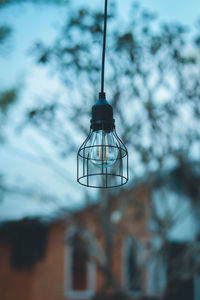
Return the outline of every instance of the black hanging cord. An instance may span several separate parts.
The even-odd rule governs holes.
[[[101,79],[101,89],[100,98],[103,99],[101,98],[105,99],[104,86],[104,81],[105,65],[105,58],[106,42],[106,38],[107,22],[107,8],[108,0],[105,0],[105,4],[104,17],[104,26],[103,41],[103,45],[102,58],[102,62]]]

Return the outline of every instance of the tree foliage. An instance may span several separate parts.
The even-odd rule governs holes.
[[[29,2],[35,4],[64,4],[68,3],[68,0],[28,0],[30,1],[24,0],[0,0],[0,8],[5,7],[9,5],[16,4],[20,4]]]
[[[4,91],[0,93],[0,109],[2,113],[6,113],[10,105],[11,105],[16,101],[17,93],[17,89],[13,89],[15,88]]]
[[[0,29],[0,44],[4,43],[7,38],[8,38],[11,33],[11,28],[8,28],[10,27],[3,25],[5,26],[1,26]]]
[[[108,44],[106,64],[106,84],[107,98],[113,105],[119,131],[123,140],[128,146],[131,157],[131,170],[135,175],[139,174],[138,170],[148,172],[155,171],[167,166],[171,160],[176,158],[179,152],[191,157],[194,145],[199,142],[199,100],[200,94],[199,83],[199,56],[198,37],[193,44],[188,28],[178,23],[160,24],[154,14],[142,9],[137,5],[133,5],[129,18],[120,26],[120,18],[115,7],[109,8],[110,13],[108,24]],[[45,45],[41,42],[36,43],[35,50],[37,54],[37,61],[45,66],[49,66],[60,78],[66,89],[65,104],[57,99],[53,102],[55,119],[59,122],[58,116],[62,115],[62,119],[67,119],[72,122],[75,132],[86,134],[90,125],[86,120],[91,106],[97,98],[100,78],[103,14],[96,10],[81,8],[70,13],[67,17],[67,22],[52,45]],[[49,120],[41,115],[41,111],[46,109],[41,105],[38,116],[36,107],[29,115],[29,120],[38,126],[43,127],[48,124]],[[78,146],[74,140],[71,135],[71,142]],[[47,134],[50,139],[52,134],[47,130]]]
[[[7,90],[1,90],[0,93],[0,127],[2,124],[2,120],[9,107],[16,102],[18,92],[18,88],[11,88]],[[48,1],[44,0],[32,0],[28,1],[22,0],[0,0],[0,10],[2,10],[9,5],[13,5],[15,4],[20,5],[24,3],[40,4],[44,4],[49,5],[49,4],[60,5],[64,5],[68,3],[68,0],[52,0]],[[1,24],[0,25],[0,54],[6,42],[11,35],[12,33],[12,29],[9,25]],[[2,138],[2,129],[0,133],[0,134]]]
[[[106,63],[106,89],[108,101],[112,103],[117,121],[117,128],[123,141],[128,145],[130,156],[130,167],[131,175],[136,177],[165,169],[178,160],[181,152],[182,157],[193,158],[195,152],[195,148],[200,146],[199,124],[200,108],[199,104],[200,94],[200,59],[199,52],[200,38],[196,35],[192,41],[190,31],[184,25],[176,23],[161,24],[155,14],[142,9],[139,5],[133,4],[130,9],[130,14],[122,23],[116,7],[112,5],[109,9],[108,28],[108,43]],[[54,43],[48,45],[38,41],[35,45],[35,53],[37,62],[57,74],[66,92],[64,97],[42,102],[39,106],[32,107],[27,113],[26,119],[29,125],[32,124],[50,140],[60,155],[65,156],[78,148],[80,139],[85,137],[89,128],[89,112],[98,95],[100,79],[103,15],[99,10],[83,7],[74,9],[72,4],[68,12],[66,23],[61,29]],[[104,233],[106,262],[105,266],[108,282],[112,285],[112,259],[114,234],[118,231],[111,222],[111,194],[103,194],[103,199],[100,224]],[[161,232],[167,237],[167,227],[170,219],[168,215],[165,221],[159,219]],[[1,1],[0,5],[8,4],[12,1]]]
[[[200,121],[199,117],[200,109],[199,101],[200,97],[200,72],[199,37],[195,36],[192,40],[190,30],[182,24],[176,23],[160,23],[155,14],[143,9],[137,4],[133,3],[130,9],[130,14],[122,23],[115,4],[109,7],[107,52],[106,65],[106,85],[107,99],[112,103],[117,121],[117,127],[123,140],[128,146],[130,157],[130,166],[131,176],[139,177],[164,170],[179,162],[180,155],[188,159],[193,159],[195,154],[195,147],[199,147],[200,137],[199,133]],[[45,133],[47,138],[52,141],[59,153],[67,155],[73,149],[78,149],[78,140],[76,136],[84,138],[89,128],[89,115],[91,106],[97,98],[100,80],[103,14],[99,10],[82,7],[74,10],[71,5],[65,26],[61,29],[54,43],[49,45],[39,42],[35,43],[35,51],[38,63],[51,70],[58,75],[62,84],[66,89],[66,96],[56,99],[47,104],[43,103],[38,107],[33,107],[27,114],[27,122],[33,124],[39,131]],[[107,277],[107,284],[115,282],[112,277],[112,260],[114,233],[118,231],[111,222],[111,209],[110,204],[111,194],[102,195],[101,225],[104,233]],[[165,215],[162,221],[159,215],[158,234],[163,233],[163,249],[165,249],[168,230],[175,223],[174,216]],[[67,131],[66,122],[70,122],[73,133]],[[68,143],[64,142],[67,137]]]

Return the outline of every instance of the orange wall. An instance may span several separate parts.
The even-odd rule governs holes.
[[[64,296],[64,262],[65,264],[64,257],[64,234],[66,226],[62,221],[51,226],[50,229],[49,238],[47,247],[48,251],[47,252],[44,260],[36,264],[34,271],[33,294],[33,300],[61,300],[66,299]]]
[[[33,274],[32,269],[28,270],[17,271],[12,268],[10,263],[11,257],[11,250],[9,246],[10,245],[0,243],[0,300],[27,300],[32,299],[31,296],[32,290]]]
[[[66,300],[67,298],[64,292],[65,286],[64,278],[66,261],[65,260],[65,237],[67,225],[64,221],[59,221],[50,225],[50,229],[46,254],[45,258],[29,270],[24,270],[16,271],[11,268],[10,263],[10,249],[8,245],[4,244],[0,244],[0,300]],[[134,201],[138,200],[138,204],[142,206],[143,215],[135,221],[135,214],[137,209],[132,205],[128,204],[125,213],[125,220],[119,224],[119,231],[115,239],[113,263],[114,270],[119,283],[121,282],[122,266],[121,258],[122,256],[122,246],[124,232],[137,235],[144,241],[148,241],[149,235],[147,228],[148,218],[149,213],[148,206],[149,194],[144,190],[139,190],[135,194],[129,192],[125,195],[127,200],[135,199]],[[90,208],[75,216],[81,225],[82,221],[89,229],[94,231],[95,235],[99,237],[99,242],[103,245],[102,233],[100,229],[95,209],[90,209]],[[102,274],[98,273],[96,277],[97,279],[96,284],[97,290],[99,290],[103,282]],[[118,206],[119,199],[116,199],[113,209]]]

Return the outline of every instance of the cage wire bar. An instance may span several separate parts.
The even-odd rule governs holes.
[[[126,147],[117,134],[115,128],[112,132],[115,139],[115,145],[105,145],[101,144],[95,145],[91,145],[90,142],[93,131],[91,128],[88,136],[80,148],[77,155],[77,180],[80,184],[88,187],[97,188],[112,188],[116,187],[121,186],[127,183],[128,179],[128,152]],[[115,163],[111,166],[105,167],[104,164],[104,158],[102,154],[102,159],[98,159],[101,163],[100,167],[93,164],[91,160],[95,160],[91,156],[91,148],[96,147],[101,147],[101,152],[103,155],[105,149],[113,148],[117,149],[118,153]]]

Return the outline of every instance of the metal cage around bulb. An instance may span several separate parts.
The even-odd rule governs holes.
[[[100,188],[112,188],[124,185],[128,182],[128,152],[126,147],[118,136],[115,130],[115,121],[113,117],[113,108],[106,99],[106,95],[104,91],[104,82],[106,38],[107,18],[107,12],[108,0],[105,0],[104,19],[103,42],[102,57],[101,80],[101,90],[99,94],[99,99],[92,107],[92,115],[90,131],[88,136],[77,152],[77,182],[87,187]]]
[[[118,136],[114,127],[112,131],[114,141],[114,145],[104,145],[101,143],[94,145],[91,144],[91,138],[94,130],[90,129],[89,135],[81,146],[78,151],[77,158],[77,180],[80,184],[88,187],[99,188],[111,188],[121,186],[127,183],[128,179],[128,152],[125,145]],[[109,166],[104,166],[105,159],[103,156],[97,160],[100,162],[98,166],[94,164],[93,160],[94,160],[91,156],[92,151],[94,147],[98,147],[102,154],[106,151],[112,150],[117,151],[117,156],[114,163]]]

